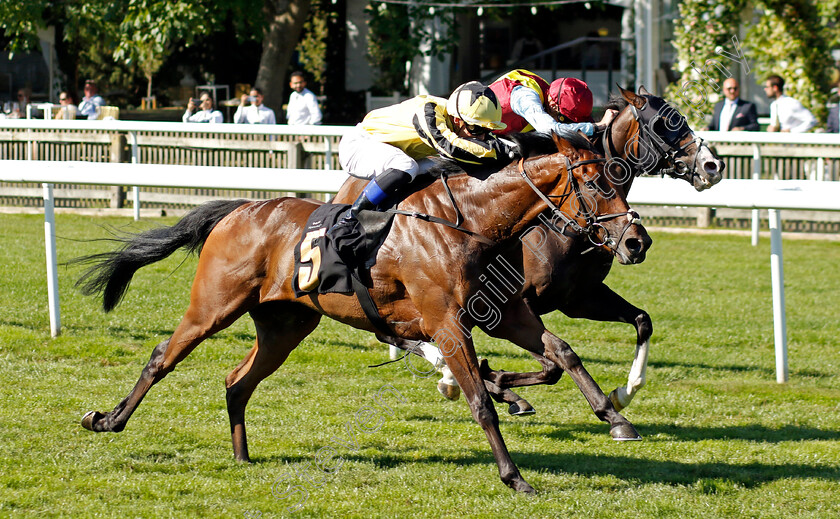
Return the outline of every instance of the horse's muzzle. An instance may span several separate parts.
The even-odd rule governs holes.
[[[621,240],[617,245],[616,251],[616,256],[620,264],[637,264],[643,262],[646,256],[646,253],[652,244],[652,239],[641,224],[632,224],[624,233]]]

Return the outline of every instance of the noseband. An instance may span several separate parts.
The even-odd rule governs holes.
[[[623,237],[631,225],[641,223],[641,219],[637,212],[630,210],[626,212],[598,215],[586,205],[586,197],[582,192],[577,179],[572,173],[575,168],[595,163],[605,163],[607,158],[598,158],[581,160],[571,163],[568,158],[564,156],[566,170],[569,178],[566,191],[560,196],[564,201],[570,194],[570,190],[574,193],[579,207],[579,211],[585,220],[585,224],[581,226],[577,221],[571,218],[537,187],[529,177],[524,166],[524,158],[519,159],[518,168],[521,176],[543,202],[545,202],[555,217],[560,219],[565,223],[559,231],[564,234],[567,227],[579,234],[585,235],[594,247],[605,247],[614,253],[618,253],[617,248]],[[617,240],[612,238],[609,232],[601,223],[606,222],[623,216],[628,219]],[[593,189],[597,190],[592,180],[585,180],[584,184]],[[599,233],[603,233],[603,239],[599,238]]]

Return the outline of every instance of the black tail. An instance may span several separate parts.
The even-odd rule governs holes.
[[[103,309],[109,313],[123,298],[135,272],[145,266],[164,259],[180,248],[186,248],[189,253],[200,251],[205,241],[218,222],[237,208],[249,201],[245,200],[231,200],[229,201],[215,201],[204,204],[191,211],[173,226],[152,229],[136,234],[129,234],[114,239],[122,244],[118,250],[77,258],[68,263],[94,264],[80,278],[75,285],[86,295],[103,294]]]

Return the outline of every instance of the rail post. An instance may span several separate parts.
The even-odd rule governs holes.
[[[769,209],[769,223],[771,235],[771,274],[774,326],[774,335],[776,366],[776,379],[778,383],[786,383],[789,378],[786,333],[785,300],[783,266],[781,224],[780,211],[775,209]]]
[[[753,180],[759,180],[761,175],[761,155],[759,146],[754,143],[753,148],[752,177]],[[753,246],[757,246],[759,241],[759,209],[752,209],[751,226],[751,243]]]
[[[44,183],[43,188],[45,232],[46,263],[48,287],[48,301],[51,337],[57,337],[60,333],[60,313],[57,268],[57,260],[55,236],[55,221],[53,187],[53,183]]]

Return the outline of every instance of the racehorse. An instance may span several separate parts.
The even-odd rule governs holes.
[[[395,336],[416,340],[433,340],[453,346],[445,360],[462,389],[474,417],[487,436],[503,482],[519,492],[534,492],[512,461],[499,430],[498,418],[482,379],[470,332],[476,325],[492,336],[504,338],[556,364],[571,375],[599,419],[610,423],[610,433],[614,439],[638,439],[636,429],[612,406],[569,345],[548,331],[516,290],[493,302],[498,320],[488,321],[490,300],[482,298],[484,272],[503,258],[508,268],[521,275],[523,259],[518,239],[549,206],[557,217],[566,220],[567,232],[586,234],[597,246],[634,262],[643,259],[651,239],[635,219],[623,196],[603,173],[604,160],[555,136],[553,153],[482,171],[452,176],[448,182],[462,212],[470,217],[458,229],[400,215],[380,248],[370,274],[370,295]],[[134,272],[183,248],[201,251],[187,311],[170,338],[157,345],[132,391],[110,413],[87,412],[81,422],[89,431],[121,431],[149,389],[164,377],[200,343],[248,312],[256,325],[256,343],[240,364],[226,378],[226,397],[235,459],[249,461],[244,416],[246,404],[259,382],[279,368],[294,348],[317,327],[322,314],[368,332],[377,330],[353,294],[340,293],[295,295],[293,290],[294,250],[309,216],[320,204],[302,199],[283,198],[266,201],[226,201],[201,205],[174,225],[120,238],[122,248],[82,259],[94,264],[77,282],[85,294],[102,293],[104,310],[110,311],[125,294]],[[418,212],[453,219],[453,209],[447,194],[437,182],[423,193],[409,196],[402,207]]]
[[[648,313],[628,302],[603,283],[612,265],[613,256],[602,249],[590,252],[589,241],[580,235],[569,237],[551,231],[550,224],[536,229],[531,238],[522,240],[525,277],[524,297],[530,308],[539,316],[557,310],[572,318],[629,323],[635,327],[637,338],[635,354],[626,386],[618,387],[608,395],[618,411],[626,407],[644,383],[653,322]],[[691,183],[698,192],[708,188],[720,181],[725,165],[691,129],[683,117],[662,99],[640,87],[639,94],[620,88],[621,98],[612,98],[610,108],[622,109],[596,143],[613,167],[607,169],[627,196],[634,178],[640,174],[662,172]],[[489,380],[488,389],[495,400],[509,404],[509,413],[515,415],[533,414],[533,408],[527,401],[508,389],[517,385],[555,383],[562,373],[558,366],[544,365],[542,373],[525,376],[508,373],[495,373],[484,364],[483,373]],[[376,334],[381,340],[420,356],[439,366],[440,356],[433,345]],[[351,203],[364,186],[364,182],[350,177],[335,197],[334,202]],[[445,397],[455,400],[460,396],[457,383],[444,366],[438,388]],[[535,246],[539,248],[540,254],[533,253]]]

